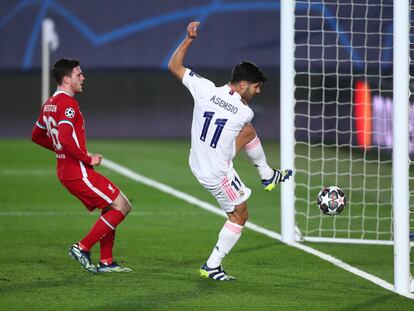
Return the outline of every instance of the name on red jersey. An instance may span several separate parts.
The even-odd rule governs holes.
[[[43,109],[43,112],[56,112],[57,110],[57,105],[53,105],[50,104],[46,105],[45,105]]]

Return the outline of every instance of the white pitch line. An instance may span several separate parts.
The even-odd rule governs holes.
[[[356,275],[366,279],[388,290],[395,292],[393,285],[377,277],[357,268],[350,265],[331,255],[327,254],[315,249],[297,242],[295,242],[293,246],[306,252],[314,255],[339,267]],[[414,294],[409,294],[405,295],[401,294],[408,298],[414,299]]]
[[[227,218],[226,214],[220,209],[206,202],[196,198],[162,183],[156,181],[141,175],[127,168],[105,158],[102,162],[102,166],[103,166],[133,180],[154,188],[190,203],[220,216]],[[335,265],[336,266],[365,279],[377,285],[395,293],[393,285],[375,276],[350,265],[332,256],[297,242],[288,245],[299,249],[316,256]],[[281,238],[281,235],[277,233],[250,222],[247,222],[245,226],[246,227],[254,231],[284,243]],[[411,299],[414,299],[414,294],[408,293],[396,293]]]
[[[43,176],[56,175],[56,173],[54,170],[44,169],[34,169],[30,170],[18,169],[0,169],[0,176]]]

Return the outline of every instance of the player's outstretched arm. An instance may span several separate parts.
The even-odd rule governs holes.
[[[187,53],[188,49],[192,42],[198,35],[198,27],[201,23],[197,21],[194,21],[189,24],[187,28],[187,36],[176,50],[172,56],[168,64],[168,68],[173,75],[180,80],[183,80],[186,68],[183,65],[184,59]]]

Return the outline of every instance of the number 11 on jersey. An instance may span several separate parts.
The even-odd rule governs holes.
[[[216,148],[217,144],[222,132],[225,125],[228,119],[216,119],[215,123],[213,123],[217,126],[212,139],[210,145],[212,148]],[[206,111],[203,116],[205,120],[200,138],[203,141],[205,141],[208,130],[212,119],[215,113],[210,111]]]

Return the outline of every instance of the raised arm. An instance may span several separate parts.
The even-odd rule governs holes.
[[[177,79],[182,80],[184,76],[186,68],[183,66],[183,62],[188,50],[188,49],[192,42],[197,36],[198,27],[200,24],[200,22],[194,21],[189,24],[187,28],[187,36],[176,50],[172,56],[168,64],[168,67],[171,72]]]

